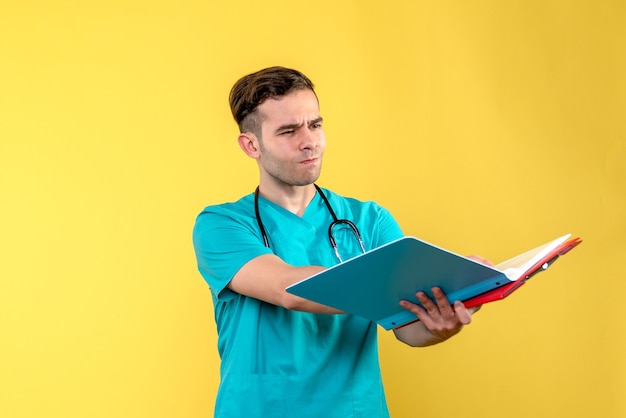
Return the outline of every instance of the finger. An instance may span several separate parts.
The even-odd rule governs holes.
[[[433,287],[432,292],[436,302],[438,309],[442,316],[449,318],[454,315],[454,311],[443,291],[438,287]]]
[[[421,321],[427,329],[433,327],[434,323],[431,317],[427,311],[423,307],[411,302],[405,300],[401,300],[400,305],[412,313],[417,317],[417,320]]]
[[[428,295],[424,292],[421,291],[416,293],[416,297],[422,305],[429,315],[433,316],[434,315],[438,315],[439,311],[437,306]]]
[[[468,258],[472,260],[488,266],[494,267],[496,265],[489,260],[476,255],[471,255],[466,258]]]
[[[402,300],[399,302],[401,306],[414,314],[419,317],[423,317],[423,316],[427,315],[427,313],[425,309],[418,305],[414,303],[404,300]]]
[[[463,325],[467,325],[471,323],[472,317],[472,313],[466,308],[465,307],[462,302],[458,301],[457,300],[454,304],[454,309],[457,316],[459,320]]]
[[[428,297],[422,294],[423,301],[419,301],[422,303],[430,306],[430,310],[424,307],[417,304],[410,304],[412,305],[409,310],[416,315],[418,319],[422,322],[427,329],[433,329],[436,325],[436,321],[439,322],[440,320],[440,316],[436,308],[436,307]]]

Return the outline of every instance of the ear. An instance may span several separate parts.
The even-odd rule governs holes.
[[[240,133],[238,137],[238,142],[241,149],[250,157],[256,159],[258,158],[260,154],[259,147],[259,143],[258,139],[255,134],[248,132]]]

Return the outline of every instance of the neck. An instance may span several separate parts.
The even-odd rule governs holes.
[[[268,187],[263,184],[259,186],[259,194],[268,200],[301,217],[316,193],[315,184],[311,184],[303,186],[292,186],[290,185],[282,187]]]

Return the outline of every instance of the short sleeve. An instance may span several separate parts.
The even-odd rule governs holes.
[[[227,287],[238,270],[251,260],[261,255],[273,253],[270,249],[264,246],[254,222],[255,218],[239,211],[234,204],[227,204],[217,206],[207,207],[196,219],[193,231],[193,242],[199,270],[202,276],[208,284],[215,298],[221,301],[230,300],[235,294]]]
[[[377,216],[378,223],[377,234],[374,238],[375,243],[373,247],[378,247],[403,237],[404,234],[399,225],[391,213],[385,208],[376,204]]]

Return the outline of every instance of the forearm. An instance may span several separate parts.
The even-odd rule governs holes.
[[[285,289],[289,286],[326,269],[319,266],[312,266],[298,267],[287,264],[274,255],[266,255],[255,258],[242,267],[228,285],[230,289],[238,293],[264,301],[287,309],[315,313],[331,314],[344,313],[333,308],[304,299],[286,292]]]
[[[317,273],[324,270],[324,268],[315,266],[301,267],[291,267],[281,272],[282,277],[278,278],[277,282],[281,283],[276,290],[279,301],[279,305],[291,310],[315,313],[324,314],[339,314],[344,312],[338,310],[300,297],[286,292],[285,288]]]
[[[424,347],[434,345],[446,340],[436,336],[425,327],[424,323],[420,321],[414,322],[393,330],[396,338],[408,345],[414,347]]]

